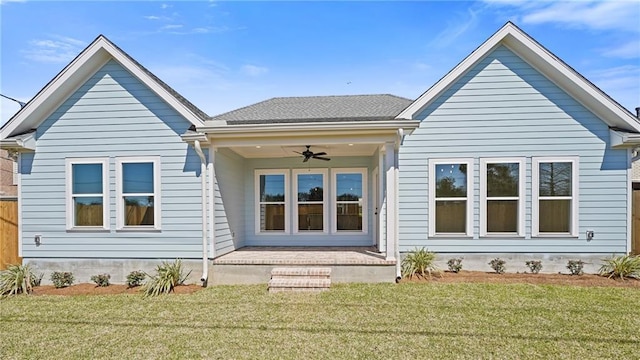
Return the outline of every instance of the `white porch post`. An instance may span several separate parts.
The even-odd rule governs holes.
[[[391,142],[387,142],[384,147],[385,155],[384,162],[386,177],[386,252],[386,260],[395,260],[395,251],[397,239],[397,211],[398,207],[396,206],[397,200],[396,165],[395,143]]]
[[[209,182],[208,185],[208,195],[209,193],[208,201],[209,223],[209,258],[215,258],[215,203],[216,195],[215,190],[217,181],[215,175],[215,155],[217,148],[212,145],[209,148],[209,155],[208,153],[209,160],[207,164],[207,174]]]

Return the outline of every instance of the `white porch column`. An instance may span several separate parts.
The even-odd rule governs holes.
[[[209,258],[215,258],[215,208],[216,194],[215,190],[217,181],[215,175],[215,155],[217,148],[210,144],[209,148],[207,168],[207,176],[209,181],[208,186],[208,201],[209,223]]]
[[[392,142],[386,142],[384,148],[385,153],[384,162],[386,177],[386,253],[386,260],[395,260],[395,251],[397,239],[397,211],[398,207],[396,206],[397,200],[396,164],[396,157],[395,144]]]

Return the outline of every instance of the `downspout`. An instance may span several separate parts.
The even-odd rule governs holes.
[[[395,198],[396,200],[394,205],[395,207],[396,220],[394,226],[395,237],[394,252],[396,260],[396,281],[398,281],[402,278],[401,265],[401,261],[399,247],[400,238],[399,237],[399,197],[397,196],[399,193],[399,153],[400,147],[404,139],[404,130],[400,127],[397,132],[397,136],[395,156],[395,164],[394,168],[395,176],[395,186],[396,194]]]
[[[201,191],[202,197],[201,201],[202,211],[202,264],[203,272],[200,280],[203,282],[203,287],[206,287],[208,278],[208,261],[207,226],[207,203],[206,180],[207,169],[206,168],[206,158],[202,150],[199,140],[194,140],[194,148],[201,161]]]

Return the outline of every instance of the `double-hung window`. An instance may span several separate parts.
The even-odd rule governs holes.
[[[525,175],[524,159],[518,158],[511,159],[481,159],[480,188],[480,200],[481,236],[506,234],[524,236],[524,179]]]
[[[446,235],[455,235],[472,236],[473,200],[473,159],[438,159],[429,161],[429,236]]]
[[[532,162],[533,183],[532,188],[532,236],[549,235],[563,235],[578,236],[578,157],[533,157]]]
[[[84,158],[82,159],[66,159],[65,163],[66,171],[67,217],[67,229],[109,229],[109,189],[108,176],[109,162],[108,158]]]
[[[326,190],[327,173],[327,169],[293,169],[294,201],[294,232],[298,233],[319,232],[328,232],[327,221],[327,194]]]
[[[332,169],[333,177],[334,214],[332,231],[340,233],[367,233],[366,187],[367,181],[367,171],[364,169]]]
[[[288,232],[289,226],[287,219],[288,201],[288,170],[257,170],[255,175],[256,195],[256,233],[281,233]]]
[[[159,230],[161,217],[160,206],[160,157],[127,157],[116,159],[117,217],[117,229],[148,229]]]

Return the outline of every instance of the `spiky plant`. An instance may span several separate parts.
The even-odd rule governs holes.
[[[42,277],[35,274],[29,264],[25,265],[9,265],[7,269],[0,272],[0,295],[14,295],[22,293],[27,294],[32,293],[33,287],[38,286]]]
[[[166,294],[170,292],[178,285],[182,285],[191,272],[190,270],[185,276],[181,260],[177,259],[172,263],[163,260],[162,264],[157,266],[155,275],[147,275],[151,278],[143,287],[144,296],[156,296],[160,294]]]
[[[401,264],[401,272],[403,277],[413,278],[413,276],[422,277],[432,276],[432,274],[439,273],[440,270],[433,264],[436,256],[434,252],[429,252],[426,248],[416,249],[406,255]]]
[[[599,273],[601,276],[605,276],[609,278],[618,278],[623,280],[627,278],[631,278],[640,279],[640,256],[626,255],[614,257],[603,260],[603,265],[599,268]]]

